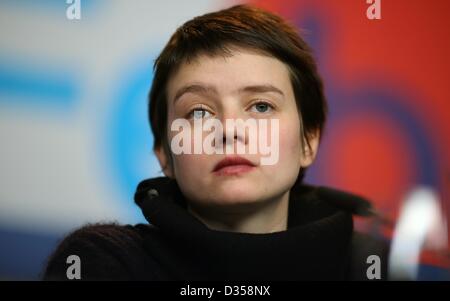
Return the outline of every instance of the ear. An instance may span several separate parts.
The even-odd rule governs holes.
[[[309,146],[308,144],[305,137],[303,140],[303,151],[301,157],[300,163],[303,168],[309,167],[314,161],[316,157],[318,149],[320,138],[320,132],[321,131],[317,130],[312,133],[309,134]]]
[[[172,178],[173,178],[173,173],[170,159],[166,153],[163,146],[161,146],[159,147],[154,149],[155,154],[158,160],[163,172],[165,176]]]

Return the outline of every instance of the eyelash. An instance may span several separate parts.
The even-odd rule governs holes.
[[[256,105],[261,104],[267,105],[271,110],[275,110],[275,106],[271,103],[267,101],[259,99],[258,100],[254,102],[250,105],[250,109],[251,108]],[[254,112],[257,113],[265,114],[268,112]]]
[[[213,114],[202,105],[198,105],[190,110],[186,116],[187,119],[193,119],[194,116],[193,115],[195,111],[205,111],[211,114]],[[270,103],[270,102],[263,100],[257,100],[250,105],[249,108],[251,108],[256,105],[260,104],[264,104],[268,106],[271,110],[275,110],[275,106]],[[265,114],[267,112],[254,112],[257,113]]]
[[[206,109],[205,108],[203,105],[199,105],[191,109],[188,113],[186,117],[188,119],[195,119],[193,118],[194,116],[194,112],[197,111],[205,111],[211,114],[213,114]]]

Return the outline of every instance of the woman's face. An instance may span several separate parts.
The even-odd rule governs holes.
[[[196,59],[182,65],[170,80],[167,87],[168,115],[168,143],[181,132],[170,130],[174,120],[182,118],[187,119],[193,131],[189,142],[194,150],[194,122],[204,122],[212,118],[220,121],[224,128],[220,135],[224,138],[223,146],[230,145],[230,140],[234,143],[230,146],[234,153],[228,155],[224,147],[224,154],[215,153],[207,154],[203,151],[199,154],[172,154],[172,165],[164,170],[166,175],[175,178],[185,197],[193,204],[205,206],[221,206],[244,205],[272,200],[279,198],[289,191],[295,182],[301,166],[305,167],[312,163],[317,146],[318,136],[310,141],[312,150],[305,155],[302,149],[299,114],[289,76],[289,72],[285,64],[275,58],[247,50],[235,50],[230,57],[200,55]],[[264,135],[273,152],[278,151],[276,160],[269,165],[261,164],[261,159],[268,156],[261,149],[257,138],[257,153],[249,153],[250,145],[256,141],[249,138],[250,132],[245,130],[246,136],[227,129],[225,125],[227,119],[246,121],[250,119],[267,121],[268,128],[264,132],[258,127],[259,135]],[[241,157],[251,162],[254,166],[241,164],[230,166],[217,170],[219,162],[230,157]],[[162,166],[170,162],[162,148],[155,151]],[[237,154],[237,147],[240,143],[246,147],[246,154]],[[271,120],[278,120],[278,128]],[[203,139],[210,132],[203,132]],[[278,150],[275,144],[278,140]]]

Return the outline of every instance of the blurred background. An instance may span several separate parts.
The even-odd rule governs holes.
[[[306,182],[347,190],[368,197],[387,220],[396,221],[405,197],[416,187],[426,187],[434,193],[443,217],[448,219],[450,214],[450,91],[449,87],[450,69],[450,0],[382,0],[380,21],[366,18],[366,0],[212,1],[81,0],[81,20],[69,20],[65,13],[70,5],[64,0],[0,0],[0,280],[38,280],[48,257],[57,244],[68,232],[88,222],[116,222],[127,224],[146,222],[132,199],[136,185],[141,179],[163,175],[152,152],[153,140],[147,120],[147,96],[152,80],[152,63],[175,29],[194,16],[240,3],[251,3],[282,15],[303,30],[303,36],[313,48],[324,80],[330,108],[329,120],[316,163],[308,172]],[[421,252],[418,280],[449,280],[450,260],[447,253],[429,252],[425,248]],[[387,224],[357,220],[356,228],[390,239],[394,229]]]

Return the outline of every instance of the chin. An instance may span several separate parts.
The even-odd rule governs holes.
[[[235,205],[251,204],[256,203],[263,201],[266,197],[261,188],[252,186],[247,186],[242,184],[240,185],[225,185],[215,190],[214,195],[214,199],[210,201],[216,205],[230,206]]]

